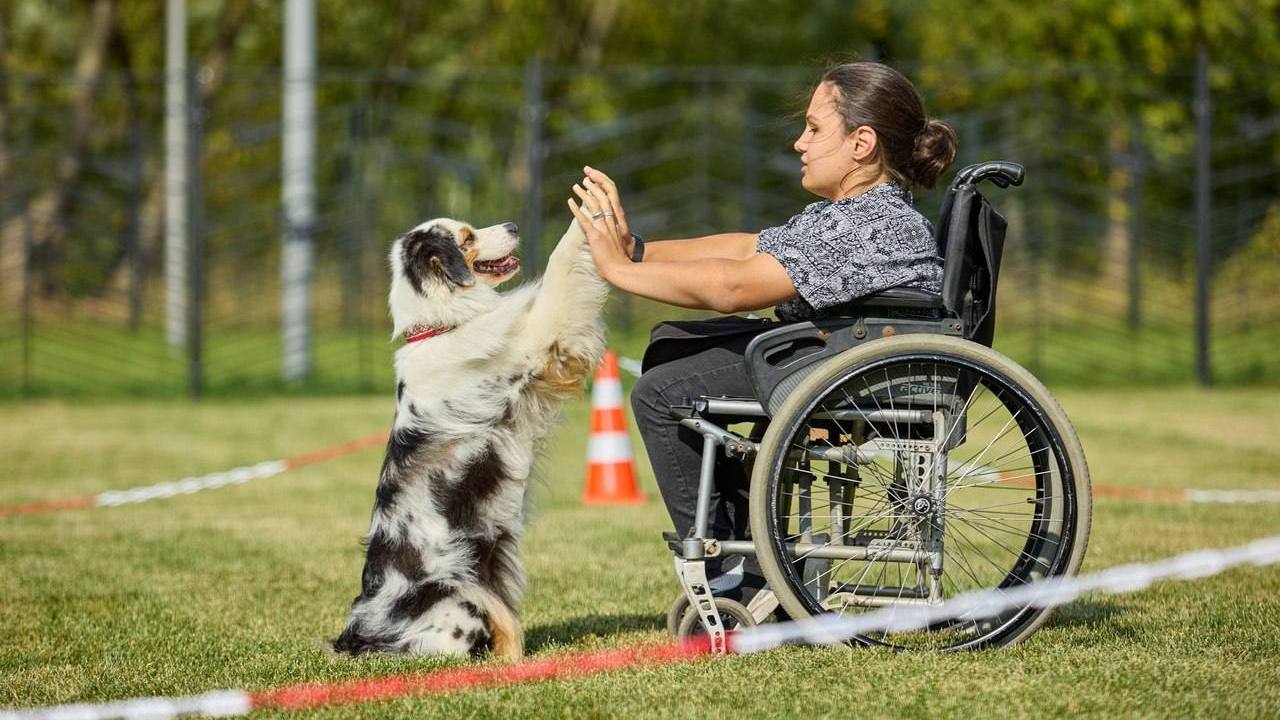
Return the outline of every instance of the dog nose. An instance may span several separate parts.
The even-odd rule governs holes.
[[[517,235],[519,230],[518,225],[513,222],[505,223],[503,227],[512,235]]]

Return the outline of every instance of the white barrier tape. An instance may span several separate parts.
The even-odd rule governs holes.
[[[1280,490],[1204,490],[1188,489],[1184,491],[1184,496],[1187,501],[1199,503],[1273,503],[1280,502]]]
[[[209,717],[227,717],[247,714],[253,709],[251,695],[241,690],[222,690],[191,696],[142,698],[101,704],[70,704],[25,711],[0,711],[0,720],[165,720],[182,716],[199,714]]]
[[[270,477],[284,472],[289,466],[285,460],[274,460],[214,473],[146,486],[103,492],[95,497],[95,505],[102,507],[116,506],[184,495]]]
[[[1054,607],[1068,603],[1087,592],[1115,594],[1136,592],[1164,579],[1197,579],[1216,575],[1238,566],[1280,563],[1280,536],[1271,536],[1234,549],[1195,551],[1154,563],[1122,565],[1087,575],[1053,578],[1015,587],[965,593],[936,606],[920,605],[889,607],[852,617],[824,615],[796,622],[758,625],[735,634],[733,642],[734,653],[752,653],[792,643],[837,644],[857,636],[880,631],[901,632],[922,629],[939,622],[955,619],[977,619],[1024,607]]]
[[[634,377],[640,377],[642,373],[642,361],[628,357],[618,356],[618,364],[621,369]]]
[[[966,593],[938,606],[914,606],[886,608],[855,617],[828,615],[795,622],[760,625],[735,633],[730,647],[737,654],[757,652],[791,643],[836,644],[858,635],[879,631],[911,631],[948,619],[985,617],[1025,606],[1050,607],[1067,604],[1085,592],[1130,593],[1143,589],[1160,579],[1203,579],[1243,565],[1261,566],[1280,562],[1280,534],[1227,550],[1199,550],[1152,563],[1117,566],[1087,575],[1051,579],[1013,588]],[[0,720],[163,720],[193,713],[219,717],[247,714],[257,708],[255,696],[241,690],[221,690],[200,695],[169,698],[157,697],[97,704],[75,704],[25,710],[0,710]],[[384,677],[385,682],[398,682],[402,690],[364,698],[382,699],[414,692],[411,683]],[[522,664],[506,668],[508,674],[519,674]],[[527,673],[515,682],[528,681],[533,675]],[[450,688],[458,689],[469,685],[461,681]],[[326,704],[317,702],[304,707],[316,708]],[[372,678],[365,682],[376,684],[380,679]],[[546,665],[547,659],[530,663]]]

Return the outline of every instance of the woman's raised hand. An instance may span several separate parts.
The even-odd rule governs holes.
[[[603,173],[588,166],[583,168],[585,176],[580,184],[575,184],[572,189],[582,202],[580,206],[571,197],[567,202],[571,211],[578,220],[590,244],[594,260],[602,275],[608,276],[607,270],[612,264],[630,262],[631,235],[614,183]]]
[[[593,191],[601,201],[607,204],[601,206],[603,210],[614,213],[613,218],[617,225],[620,234],[625,240],[630,238],[630,230],[626,215],[615,184],[610,177],[603,172],[588,166],[584,166],[584,186]]]

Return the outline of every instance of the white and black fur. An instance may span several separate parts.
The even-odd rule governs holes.
[[[454,327],[450,331],[403,347],[396,353],[397,409],[376,493],[359,596],[354,601],[346,628],[334,642],[334,649],[354,655],[376,651],[475,656],[488,650],[512,661],[523,654],[523,636],[518,616],[526,580],[520,553],[530,475],[538,445],[551,432],[563,400],[578,393],[605,349],[601,309],[609,291],[595,270],[584,235],[575,220],[550,256],[543,279],[502,294],[495,287],[515,273],[511,253],[520,240],[513,223],[477,229],[456,220],[436,219],[420,225],[394,241],[390,253],[392,276],[390,307],[396,336],[420,327]]]

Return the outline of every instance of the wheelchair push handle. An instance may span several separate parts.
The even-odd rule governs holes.
[[[1025,168],[1020,164],[1007,161],[990,161],[967,166],[958,172],[952,184],[952,188],[956,189],[963,185],[975,185],[984,180],[989,180],[1002,189],[1011,186],[1019,186],[1023,181],[1025,174]]]

